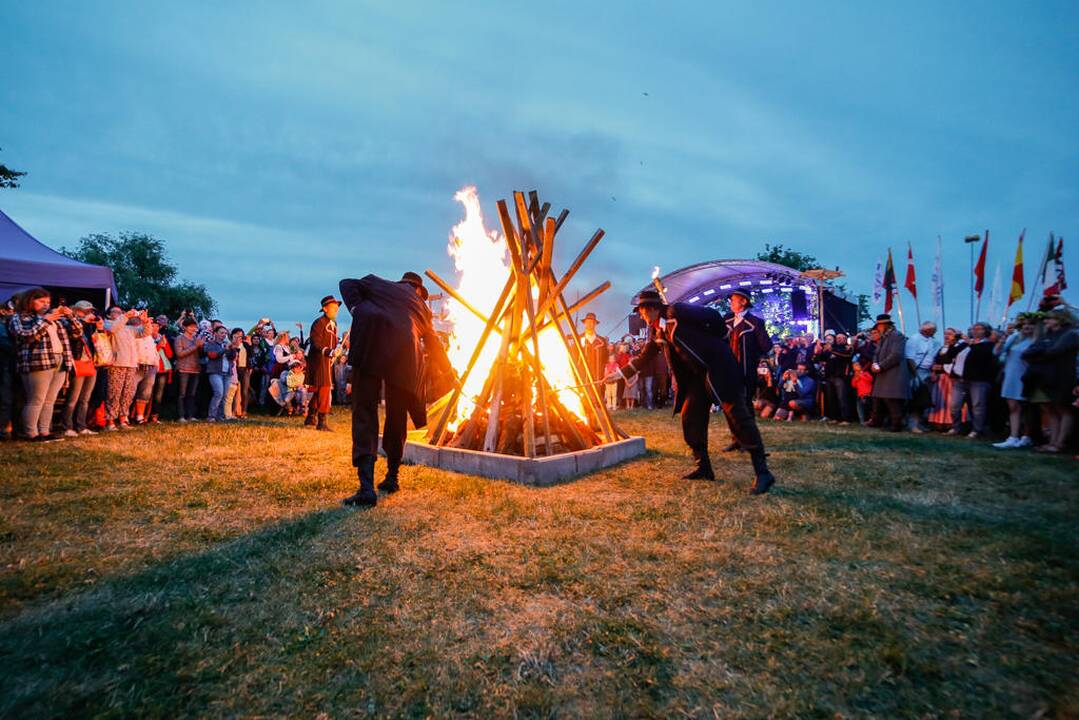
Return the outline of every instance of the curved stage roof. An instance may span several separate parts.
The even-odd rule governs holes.
[[[812,281],[803,278],[800,272],[789,267],[759,260],[739,259],[709,261],[688,266],[661,276],[660,280],[665,288],[669,302],[698,302],[710,304],[725,296],[726,292],[739,287],[760,290],[773,288],[782,289],[801,287],[809,291],[814,290]],[[649,285],[641,289],[633,298],[635,302],[641,291],[654,287]]]

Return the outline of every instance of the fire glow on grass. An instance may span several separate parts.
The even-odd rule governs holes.
[[[457,288],[462,297],[482,312],[490,312],[494,307],[511,271],[506,239],[499,232],[486,230],[476,187],[469,186],[458,191],[453,197],[464,206],[465,218],[452,229],[449,237],[448,250],[459,276]],[[566,409],[583,418],[585,414],[571,361],[564,345],[557,335],[559,329],[554,324],[540,333],[539,342],[544,375]],[[457,373],[462,374],[484,330],[484,323],[454,299],[448,298],[447,320],[452,325],[447,354]],[[501,336],[492,332],[463,388],[456,410],[447,426],[452,432],[474,412],[477,400],[499,352]],[[522,324],[527,326],[527,319],[521,317]]]

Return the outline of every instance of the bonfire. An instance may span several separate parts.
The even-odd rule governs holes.
[[[429,269],[425,274],[445,292],[450,333],[447,353],[459,377],[458,386],[431,406],[427,442],[433,445],[532,458],[585,450],[627,438],[610,417],[601,395],[600,378],[591,377],[573,317],[575,312],[611,287],[606,281],[571,306],[565,301],[564,291],[605,234],[601,228],[595,232],[562,276],[553,265],[554,244],[569,211],[550,217],[550,203],[541,203],[536,192],[513,192],[513,211],[503,199],[497,202],[501,233],[486,229],[475,187],[460,190],[454,198],[464,206],[465,218],[452,229],[448,248],[460,277],[456,288]]]

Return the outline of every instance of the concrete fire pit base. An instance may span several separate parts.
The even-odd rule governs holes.
[[[462,449],[432,446],[418,439],[409,439],[404,448],[404,462],[495,479],[501,479],[533,486],[547,486],[621,463],[644,454],[646,449],[644,437],[632,437],[624,440],[581,451],[566,453],[549,457],[527,458]]]

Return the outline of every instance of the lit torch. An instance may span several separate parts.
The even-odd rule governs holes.
[[[660,273],[660,266],[655,266],[652,272],[652,277],[651,275],[652,282],[659,294],[664,304],[669,304],[665,293],[665,289],[659,279]]]

